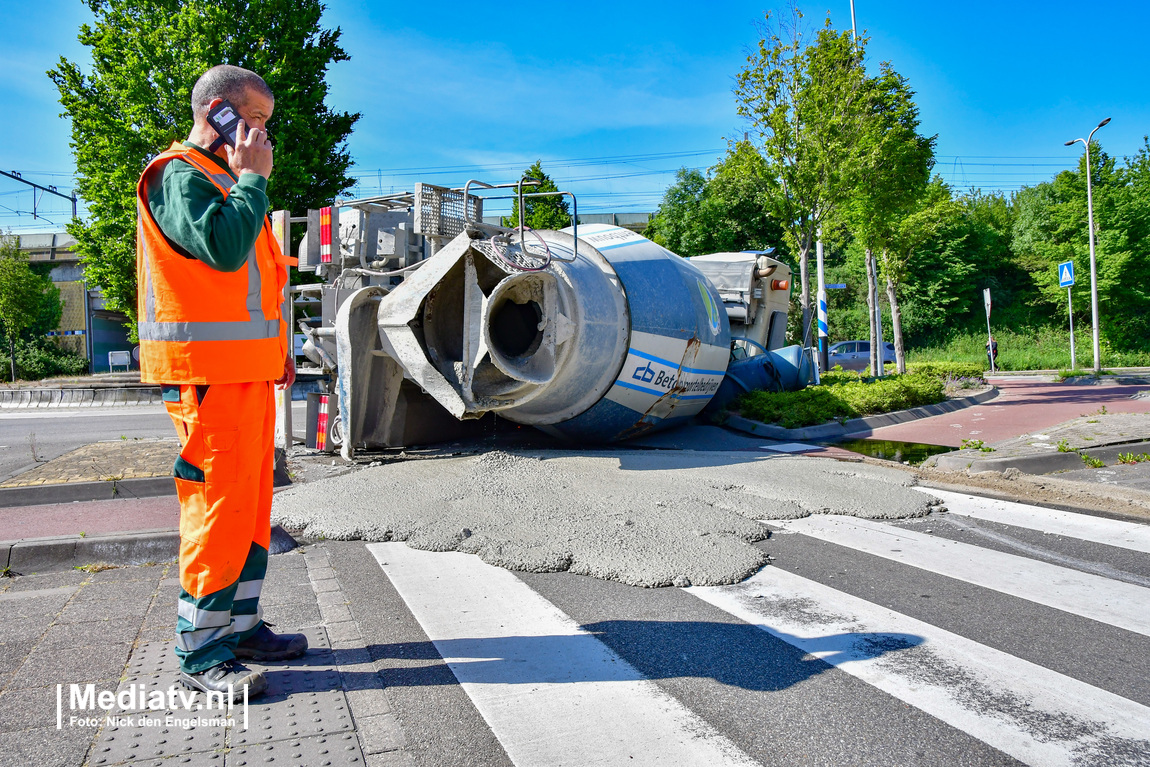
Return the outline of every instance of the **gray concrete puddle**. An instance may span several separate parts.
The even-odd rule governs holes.
[[[617,449],[592,451],[521,449],[396,461],[291,487],[274,496],[274,521],[309,537],[373,541],[404,541],[415,549],[474,553],[489,564],[527,572],[569,571],[638,586],[722,585],[741,581],[768,563],[767,553],[753,544],[768,538],[771,531],[758,520],[799,518],[824,512],[884,520],[925,516],[938,501],[912,488],[913,478],[901,470],[815,458],[757,454],[745,451],[705,452]]]

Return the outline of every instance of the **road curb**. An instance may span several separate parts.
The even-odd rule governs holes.
[[[151,562],[168,561],[177,558],[179,550],[179,531],[175,529],[160,529],[85,536],[73,535],[22,539],[0,542],[0,561],[14,574],[63,570],[94,563],[103,563],[115,565],[135,565]]]
[[[946,470],[967,470],[972,473],[987,471],[1001,472],[1012,467],[1023,473],[1036,475],[1084,468],[1083,455],[1104,461],[1108,464],[1117,461],[1119,455],[1127,453],[1139,454],[1150,451],[1150,441],[1141,441],[1101,446],[1097,448],[1081,448],[1076,451],[1058,452],[989,458],[974,458],[952,454],[935,456],[933,466]]]
[[[834,440],[881,427],[944,414],[989,401],[998,396],[998,388],[992,388],[987,391],[968,397],[948,400],[936,404],[849,420],[842,424],[835,422],[795,429],[789,429],[759,422],[731,413],[724,425],[749,434],[774,440]]]
[[[111,533],[100,535],[72,535],[19,539],[12,541],[0,541],[0,569],[7,568],[14,574],[66,570],[74,567],[97,563],[124,566],[174,560],[179,556],[180,538],[178,529],[153,529],[137,531]],[[301,544],[279,525],[272,525],[268,554],[279,554],[293,549]]]
[[[66,407],[94,407],[143,405],[162,403],[160,387],[145,387],[141,386],[129,387],[103,386],[105,387],[64,388],[0,389],[0,409]]]
[[[176,490],[173,476],[156,477],[90,482],[68,482],[0,488],[0,508],[27,506],[140,497],[153,497],[175,495]]]

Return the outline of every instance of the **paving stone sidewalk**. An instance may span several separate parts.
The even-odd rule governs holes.
[[[175,437],[168,439],[154,439],[132,438],[97,442],[83,446],[17,475],[0,484],[0,488],[56,484],[74,482],[98,482],[127,479],[171,476],[174,462],[180,451],[179,441]]]
[[[269,681],[268,693],[250,702],[245,719],[242,702],[225,715],[216,709],[185,709],[183,702],[152,709],[156,691],[181,690],[173,643],[179,585],[174,562],[90,572],[76,570],[0,579],[0,767],[110,767],[114,765],[344,765],[382,767],[413,764],[384,686],[339,583],[323,543],[271,557],[263,593],[264,617],[281,631],[304,630],[312,648],[296,661],[260,664]],[[122,695],[126,709],[71,711],[70,688],[74,684]],[[57,685],[62,685],[60,724],[57,728]],[[94,721],[74,724],[71,716]]]

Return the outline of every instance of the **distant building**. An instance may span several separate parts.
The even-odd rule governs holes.
[[[134,347],[128,340],[127,317],[123,313],[110,311],[106,308],[101,288],[88,288],[84,279],[83,268],[74,249],[76,240],[64,231],[16,234],[19,249],[25,252],[32,263],[52,263],[50,278],[59,289],[64,308],[58,328],[51,333],[62,346],[88,359],[90,372],[105,372],[109,371],[108,352],[130,350]]]

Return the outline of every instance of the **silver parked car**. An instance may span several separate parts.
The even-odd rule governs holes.
[[[868,367],[870,354],[870,341],[843,341],[833,344],[829,349],[829,365],[832,369],[837,365],[841,365],[844,370],[862,371]],[[886,341],[883,345],[883,363],[892,363],[896,361],[894,344]]]

